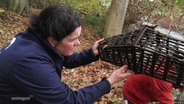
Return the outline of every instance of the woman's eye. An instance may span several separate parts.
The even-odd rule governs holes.
[[[74,40],[70,40],[70,42],[73,42],[77,39],[72,39]]]

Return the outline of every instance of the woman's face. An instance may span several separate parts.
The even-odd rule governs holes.
[[[58,41],[55,45],[55,49],[62,55],[65,56],[69,56],[73,54],[74,50],[75,47],[80,45],[79,37],[81,33],[81,27],[82,26],[78,27],[73,31],[75,32],[73,32],[69,35],[59,42]]]

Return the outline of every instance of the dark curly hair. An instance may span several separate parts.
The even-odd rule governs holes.
[[[29,28],[34,32],[38,33],[42,38],[46,39],[50,36],[54,37],[58,42],[70,34],[78,27],[81,25],[81,22],[79,14],[68,7],[63,6],[59,5],[53,5],[55,6],[50,6],[46,8],[38,15],[33,15],[30,19],[30,24]]]

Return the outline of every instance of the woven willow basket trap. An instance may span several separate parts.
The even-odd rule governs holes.
[[[129,69],[134,71],[136,73],[140,73],[167,81],[180,86],[184,86],[184,41],[178,40],[168,37],[163,34],[159,33],[148,27],[144,27],[143,29],[134,31],[129,33],[117,35],[109,38],[106,38],[104,42],[98,48],[101,60],[108,62],[115,65],[121,66],[125,64],[127,64]]]

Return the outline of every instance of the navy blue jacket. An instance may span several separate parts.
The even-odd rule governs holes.
[[[110,84],[106,79],[99,82],[95,84],[82,88],[77,91],[73,91],[68,85],[61,81],[61,74],[63,65],[68,68],[72,68],[77,67],[81,65],[85,65],[99,59],[93,55],[92,49],[86,50],[79,53],[75,53],[69,57],[64,57],[57,53],[54,48],[53,48],[45,41],[41,40],[38,34],[34,34],[28,31],[21,33],[17,34],[12,40],[10,44],[2,48],[0,52],[0,104],[90,104],[94,102],[100,98],[103,94],[109,93],[110,89]]]

